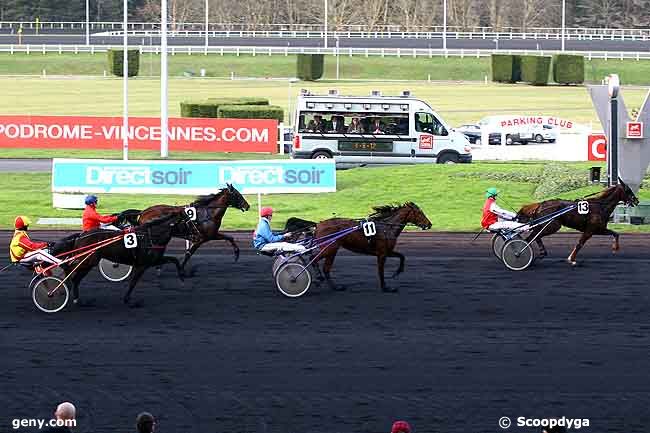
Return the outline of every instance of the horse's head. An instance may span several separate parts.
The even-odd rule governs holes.
[[[243,196],[233,185],[228,183],[227,187],[224,191],[228,194],[227,199],[227,206],[232,207],[239,209],[243,212],[249,210],[250,206],[249,204]]]
[[[629,206],[635,206],[639,204],[639,200],[629,186],[619,177],[619,183],[616,188],[619,195],[619,201],[623,202]]]
[[[429,230],[432,226],[431,222],[424,213],[419,207],[419,206],[412,202],[407,202],[401,207],[407,210],[404,222],[413,224],[419,227],[424,230]]]

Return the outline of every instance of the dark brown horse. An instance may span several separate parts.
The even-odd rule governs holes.
[[[199,197],[189,205],[185,206],[155,205],[144,210],[134,219],[131,214],[128,219],[132,224],[142,224],[165,215],[182,211],[188,207],[194,207],[196,211],[196,221],[189,220],[182,224],[177,225],[172,232],[173,236],[191,241],[192,245],[186,252],[181,267],[183,268],[198,248],[206,242],[214,240],[226,240],[232,245],[236,261],[239,257],[239,248],[231,236],[219,232],[222,220],[228,208],[233,207],[246,212],[251,206],[236,188],[229,184],[226,188],[221,189],[218,193]]]
[[[547,252],[541,239],[556,232],[563,226],[582,232],[580,239],[567,259],[570,264],[576,265],[576,257],[579,251],[593,235],[608,235],[614,238],[612,248],[613,252],[619,251],[619,234],[607,228],[609,219],[617,205],[621,202],[633,206],[637,205],[639,201],[633,192],[627,185],[621,182],[586,200],[589,204],[589,212],[583,215],[579,214],[577,208],[554,219],[547,225],[543,224],[533,229],[527,240],[529,242],[535,238],[540,251],[540,258],[546,256]],[[525,205],[518,211],[518,220],[524,222],[536,219],[576,204],[574,201],[556,199]]]
[[[394,250],[398,238],[407,224],[413,224],[425,230],[431,228],[431,223],[419,207],[411,201],[399,206],[384,206],[372,208],[376,211],[366,219],[375,223],[376,235],[369,237],[365,236],[362,230],[355,231],[329,245],[325,242],[321,248],[322,253],[319,260],[324,259],[323,271],[325,279],[331,288],[337,290],[343,290],[344,287],[335,285],[332,280],[330,274],[338,250],[342,247],[348,250],[359,254],[372,255],[377,257],[378,274],[380,287],[384,292],[393,292],[398,291],[387,286],[385,282],[384,271],[385,262],[388,257],[397,257],[400,261],[399,267],[393,275],[393,278],[404,271],[405,259],[404,255]],[[333,218],[321,222],[316,225],[314,232],[314,239],[322,238],[361,224],[359,220],[339,218]]]

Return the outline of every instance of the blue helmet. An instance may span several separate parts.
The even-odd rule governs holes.
[[[85,199],[85,203],[86,205],[97,204],[98,198],[94,195],[88,195]]]

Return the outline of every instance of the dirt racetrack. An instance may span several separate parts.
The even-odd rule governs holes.
[[[123,433],[132,431],[135,415],[144,409],[158,416],[157,433],[380,433],[389,431],[393,419],[408,419],[418,432],[464,433],[499,432],[498,418],[588,418],[591,426],[577,431],[629,433],[647,431],[650,424],[650,341],[649,236],[622,235],[622,252],[612,257],[608,239],[592,239],[581,256],[582,265],[574,269],[562,261],[578,236],[559,234],[547,243],[551,257],[520,273],[510,272],[490,254],[487,236],[470,245],[472,234],[407,234],[400,241],[400,250],[407,255],[406,273],[390,284],[400,288],[398,295],[378,292],[374,258],[340,255],[333,273],[349,290],[335,293],[315,286],[301,299],[286,299],[274,288],[270,275],[271,260],[244,249],[240,261],[234,265],[230,251],[222,243],[199,251],[193,263],[197,274],[182,285],[171,268],[165,268],[160,277],[150,270],[135,292],[135,298],[145,300],[143,308],[130,309],[120,304],[125,284],[104,282],[95,270],[82,287],[82,298],[94,298],[94,305],[47,315],[36,310],[27,289],[29,274],[16,271],[0,275],[0,431],[11,431],[12,418],[49,418],[57,402],[73,400],[79,411],[77,433]],[[512,427],[510,432],[539,432],[539,428]],[[38,237],[54,239],[63,234],[46,233]]]

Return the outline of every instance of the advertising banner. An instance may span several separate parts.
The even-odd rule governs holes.
[[[588,161],[605,161],[607,154],[607,139],[605,135],[601,134],[589,134],[588,137],[588,147],[587,151]]]
[[[123,134],[122,117],[62,116],[0,116],[0,148],[112,149],[117,150],[122,149]],[[278,124],[276,120],[262,119],[184,118],[170,118],[168,128],[169,150],[175,151],[218,152],[255,152],[278,153],[277,132]],[[161,129],[159,118],[147,117],[130,117],[127,132],[130,150],[160,150]]]
[[[223,161],[139,161],[75,159],[54,159],[52,170],[52,193],[116,193],[200,195],[214,193],[228,183],[232,184],[243,194],[269,193],[316,193],[336,191],[336,172],[334,160],[303,160]]]

